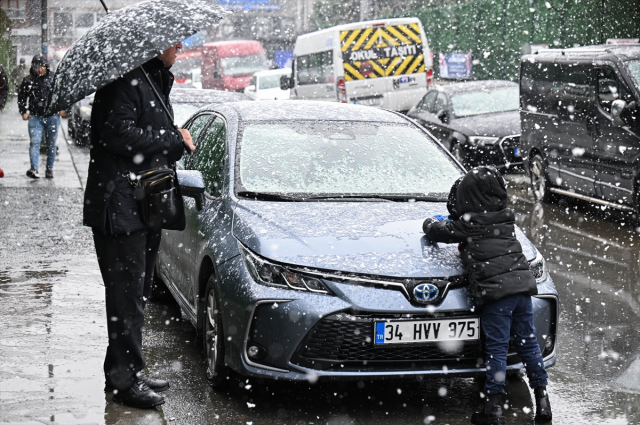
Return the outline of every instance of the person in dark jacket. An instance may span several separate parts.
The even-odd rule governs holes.
[[[46,178],[53,178],[53,170],[56,153],[57,134],[60,123],[59,115],[66,116],[64,111],[47,117],[45,113],[48,100],[51,95],[53,76],[49,68],[49,63],[43,55],[35,55],[32,60],[29,74],[23,80],[18,92],[18,105],[19,111],[25,121],[28,121],[28,127],[30,139],[30,168],[26,173],[29,178],[40,178],[38,171],[41,141],[44,132],[47,149]]]
[[[0,63],[0,114],[4,110],[8,95],[9,91],[9,83],[6,72],[5,72],[4,68]]]
[[[176,59],[176,50],[182,47],[180,43],[97,91],[92,105],[91,128],[90,162],[84,200],[83,223],[92,228],[98,261],[105,286],[107,321],[109,340],[104,363],[105,392],[114,391],[113,401],[134,407],[147,408],[164,403],[164,399],[157,393],[169,389],[169,383],[161,379],[153,379],[143,373],[145,363],[142,348],[142,332],[145,302],[149,296],[161,237],[161,227],[147,227],[141,220],[133,188],[127,177],[133,173],[160,167],[172,167],[181,158],[184,148],[194,149],[189,131],[175,129],[143,73],[144,69],[164,102],[170,108],[169,95],[173,82],[173,76],[169,69]],[[164,229],[183,230],[185,225],[184,210],[180,202],[176,222],[163,224]]]
[[[534,390],[536,401],[536,420],[551,421],[551,411],[546,390],[548,377],[535,333],[531,296],[537,294],[537,286],[521,247],[515,236],[515,212],[507,207],[507,193],[503,177],[493,167],[479,167],[471,170],[454,184],[449,196],[448,208],[451,215],[447,219],[427,218],[422,227],[428,238],[435,242],[458,243],[468,279],[470,292],[481,310],[481,325],[486,338],[486,372],[487,378],[484,390],[486,396],[484,411],[472,415],[472,423],[485,425],[504,424],[505,420],[502,411],[507,355],[511,335],[515,336],[517,353],[525,364],[530,385]]]

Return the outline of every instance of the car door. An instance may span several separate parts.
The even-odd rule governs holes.
[[[596,99],[597,106],[594,112],[594,124],[593,135],[596,147],[596,165],[599,170],[597,184],[600,195],[609,200],[631,203],[633,199],[634,184],[636,176],[634,164],[640,153],[640,140],[639,129],[635,126],[625,125],[620,127],[613,125],[613,120],[611,116],[611,106],[614,100],[620,99],[625,100],[628,104],[635,100],[614,64],[608,63],[597,66],[595,73],[597,98]]]
[[[412,118],[416,119],[423,126],[433,132],[435,128],[436,121],[440,121],[433,112],[434,103],[439,91],[433,90],[428,92],[418,104],[415,109],[408,114]]]
[[[189,253],[186,264],[187,284],[184,289],[185,296],[194,309],[197,309],[198,301],[198,280],[199,266],[198,262],[202,248],[205,244],[205,237],[212,233],[210,227],[216,227],[216,219],[222,204],[222,189],[225,177],[224,166],[227,155],[226,144],[226,123],[221,116],[216,116],[202,133],[188,169],[201,171],[205,185],[205,201],[203,207],[200,211],[197,210],[195,200],[191,199],[185,203],[185,212],[187,223],[185,231],[185,247]]]
[[[452,129],[449,127],[449,123],[452,118],[452,114],[450,110],[448,96],[442,92],[438,92],[432,108],[430,112],[435,119],[432,122],[432,132],[440,141],[446,145],[450,142]],[[442,119],[437,116],[440,114],[444,114]],[[452,147],[446,146],[450,149]]]
[[[556,114],[555,124],[557,128],[558,146],[558,160],[561,171],[561,176],[565,186],[578,192],[590,196],[595,196],[595,185],[596,171],[594,159],[595,151],[595,142],[591,136],[592,123],[590,118],[595,96],[595,86],[593,80],[591,65],[575,63],[575,61],[556,61],[556,78],[552,86],[553,108]]]
[[[163,234],[158,262],[159,268],[164,277],[178,290],[184,301],[188,301],[185,297],[186,291],[190,283],[190,277],[187,272],[190,265],[189,258],[191,254],[190,248],[186,242],[188,238],[189,228],[192,224],[190,221],[190,217],[187,213],[189,206],[194,203],[194,199],[183,196],[187,225],[184,231],[170,230],[163,230]],[[204,113],[197,116],[185,124],[184,128],[190,131],[193,140],[197,146],[200,142],[202,133],[214,116],[210,113]],[[177,169],[188,169],[192,156],[185,153],[182,159],[178,162]]]
[[[295,76],[297,80],[294,90],[297,99],[307,99],[333,101],[337,101],[336,82],[333,73],[333,49],[327,51],[314,53],[297,57],[295,62],[296,70]]]

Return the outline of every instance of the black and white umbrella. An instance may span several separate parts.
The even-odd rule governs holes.
[[[66,108],[146,62],[172,46],[198,32],[215,24],[229,12],[222,8],[197,0],[186,2],[166,0],[150,0],[131,5],[107,14],[83,36],[71,46],[58,66],[54,78],[52,94],[47,112],[51,114]]]

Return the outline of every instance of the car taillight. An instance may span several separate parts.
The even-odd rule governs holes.
[[[428,68],[427,71],[427,84],[429,87],[432,83],[433,75],[433,70],[432,68]]]
[[[338,102],[345,103],[347,103],[346,90],[346,85],[345,80],[343,77],[339,77],[337,81],[337,96]]]

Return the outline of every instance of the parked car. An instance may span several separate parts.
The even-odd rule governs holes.
[[[521,64],[520,89],[521,97],[522,145],[525,169],[530,176],[533,192],[537,199],[547,201],[558,194],[581,199],[632,213],[638,217],[640,210],[640,110],[637,103],[640,98],[640,44],[592,46],[560,50],[542,50],[536,54],[522,56]]]
[[[201,76],[201,68],[194,68],[188,70],[182,71],[178,73],[174,73],[175,78],[174,83],[174,87],[191,88],[202,89]]]
[[[290,98],[289,91],[283,91],[280,87],[280,77],[288,75],[292,72],[290,68],[285,68],[256,72],[251,78],[249,84],[244,90],[245,94],[255,100],[281,100]]]
[[[231,40],[206,43],[202,46],[201,79],[203,88],[232,91],[243,91],[249,83],[250,77],[256,72],[269,69],[266,54],[261,44],[254,40]]]
[[[281,88],[290,92],[291,99],[318,100],[368,105],[399,111],[406,111],[424,95],[433,75],[433,59],[421,21],[417,18],[394,18],[345,24],[298,36],[295,45],[291,76],[283,78]]]
[[[503,170],[523,165],[519,150],[520,126],[518,84],[509,81],[495,80],[482,80],[478,81],[457,83],[438,86],[428,92],[417,105],[410,109],[407,114],[431,131],[451,152],[466,168],[481,165],[492,165]]]
[[[181,161],[177,176],[185,199],[186,229],[182,232],[164,230],[155,275],[166,285],[188,319],[201,331],[206,362],[206,375],[212,386],[225,385],[232,370],[244,376],[300,381],[330,378],[354,379],[484,375],[483,346],[478,314],[467,291],[464,271],[457,245],[431,243],[421,230],[424,218],[438,214],[447,214],[446,201],[451,184],[465,172],[450,154],[423,128],[399,113],[364,106],[310,101],[218,103],[199,110],[186,124],[196,142],[196,151]],[[559,307],[556,290],[540,253],[518,228],[517,235],[538,284],[539,295],[533,298],[537,336],[547,367],[556,362],[556,334]],[[508,358],[508,370],[514,373],[523,367],[512,346]]]
[[[179,83],[172,90],[170,96],[171,104],[174,115],[174,122],[180,127],[195,112],[202,107],[212,103],[251,100],[251,98],[241,93],[216,90],[211,90],[197,89],[190,86],[184,87]],[[72,106],[68,121],[69,135],[77,144],[86,146],[90,144],[90,134],[91,126],[90,122],[92,106],[94,94],[76,103]]]
[[[90,120],[94,96],[95,92],[85,98],[73,104],[70,109],[68,116],[68,130],[69,138],[73,140],[77,144],[83,146],[89,145],[90,141]]]

